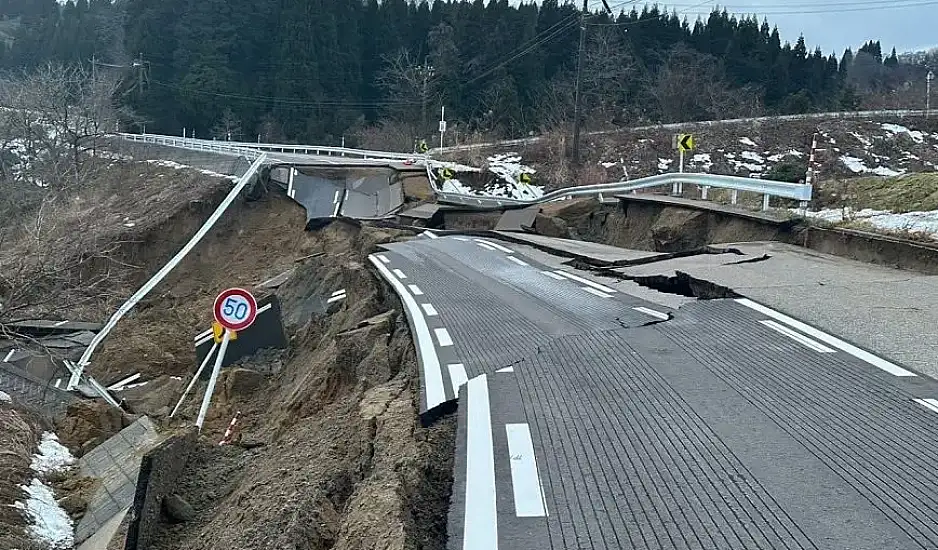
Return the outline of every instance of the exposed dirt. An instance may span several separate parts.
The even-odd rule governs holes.
[[[31,457],[37,446],[41,432],[41,424],[38,419],[5,403],[0,402],[0,548],[9,549],[17,548],[26,549],[32,547],[32,543],[25,530],[27,524],[20,511],[12,508],[13,502],[24,500],[24,492],[18,487],[23,484],[28,484],[33,472],[29,468]]]

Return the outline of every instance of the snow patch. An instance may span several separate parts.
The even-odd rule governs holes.
[[[65,446],[60,443],[56,434],[49,432],[45,432],[42,436],[36,456],[35,454],[30,465],[31,469],[41,474],[46,474],[59,471],[74,463],[76,459]]]
[[[600,164],[602,167],[606,169],[611,168],[617,165],[617,163],[615,162],[601,162]]]
[[[695,165],[699,165],[700,168],[705,171],[711,171],[713,164],[710,153],[701,153],[699,154],[695,154],[690,160],[691,164]]]
[[[758,145],[748,137],[744,137],[738,140],[740,141],[738,142],[744,145],[752,147],[756,147]]]
[[[46,543],[54,550],[61,550],[72,548],[74,543],[74,529],[72,520],[64,509],[60,507],[55,498],[53,490],[38,479],[33,479],[30,485],[23,485],[19,487],[29,495],[25,502],[17,501],[11,507],[24,511],[30,521],[29,530],[35,539]]]
[[[208,170],[195,168],[191,166],[178,163],[173,161],[163,160],[147,160],[146,162],[153,165],[171,168],[179,170],[184,169],[194,170],[207,176],[216,177],[233,180],[238,180],[237,176],[228,175],[215,172]]]
[[[10,395],[2,391],[0,391],[0,402],[11,403],[12,403],[12,399]]]
[[[442,192],[464,194],[469,195],[473,194],[473,190],[467,186],[463,184],[457,179],[450,179],[444,181],[442,187]]]
[[[855,210],[847,208],[844,209],[826,209],[814,212],[805,212],[807,217],[837,224],[846,221],[862,221],[880,230],[918,233],[923,233],[934,238],[938,237],[938,211],[916,212],[897,214],[887,211],[869,209]]]
[[[745,151],[741,153],[741,158],[752,161],[756,163],[763,164],[765,162],[763,157],[757,153],[752,151]]]
[[[673,159],[667,159],[659,158],[658,161],[659,161],[657,166],[659,171],[663,172],[669,170],[670,166],[673,162]]]
[[[925,139],[925,133],[918,131],[913,131],[904,126],[885,123],[880,126],[889,133],[894,135],[901,134],[906,134],[915,142],[919,144],[924,143]]]
[[[840,161],[850,170],[854,173],[872,173],[880,176],[889,177],[901,175],[907,172],[903,169],[898,171],[882,166],[876,167],[872,169],[866,166],[865,162],[861,159],[847,155],[840,156]]]
[[[869,148],[872,144],[872,141],[868,139],[862,135],[856,132],[851,132],[851,135],[859,141],[865,148]]]

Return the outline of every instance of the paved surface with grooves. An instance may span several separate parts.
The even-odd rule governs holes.
[[[938,383],[748,300],[697,301],[672,310],[627,294],[623,286],[566,268],[547,267],[503,241],[428,234],[413,241],[388,245],[378,256],[384,278],[397,278],[395,290],[410,289],[408,316],[423,315],[428,304],[433,314],[424,319],[436,338],[427,339],[447,383],[446,401],[458,399],[457,451],[449,526],[450,549],[730,549],[903,550],[938,548]],[[457,361],[459,376],[450,374]]]

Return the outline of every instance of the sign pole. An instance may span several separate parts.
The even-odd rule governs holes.
[[[446,130],[445,111],[445,105],[441,107],[441,117],[439,125],[440,139],[440,148],[442,149],[444,146],[444,135]]]
[[[197,371],[183,393],[177,404],[169,416],[171,418],[175,416],[185,399],[196,383],[205,368],[218,348],[218,343],[214,343],[206,356],[201,363]]]
[[[684,167],[685,155],[684,150],[682,147],[680,150],[679,171],[680,175],[684,173]],[[678,194],[683,194],[683,182],[679,180],[678,185]]]
[[[200,408],[196,424],[200,432],[204,422],[205,417],[211,401],[212,395],[214,391],[230,338],[231,331],[226,329],[220,346],[218,352],[210,380]]]

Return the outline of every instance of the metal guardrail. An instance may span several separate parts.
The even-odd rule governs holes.
[[[228,142],[222,142],[203,140],[191,138],[184,138],[147,134],[132,134],[122,133],[118,136],[131,142],[150,144],[181,148],[190,150],[203,151],[226,155],[242,156],[250,160],[254,160],[265,154],[261,151],[232,144]]]
[[[807,185],[739,177],[707,174],[677,173],[669,173],[628,181],[566,188],[548,193],[538,199],[526,200],[509,198],[474,196],[455,193],[437,192],[438,202],[464,206],[489,208],[522,207],[582,196],[592,196],[602,194],[621,194],[661,186],[682,186],[683,184],[696,185],[704,189],[715,188],[755,193],[764,195],[763,209],[769,209],[769,197],[778,197],[806,202],[811,200],[813,189],[811,185]]]
[[[931,111],[921,110],[883,110],[813,113],[794,115],[784,115],[704,121],[694,121],[648,125],[589,132],[583,135],[592,136],[612,135],[625,132],[655,130],[676,131],[730,124],[771,122],[781,121],[851,119],[874,117],[924,117],[930,114],[934,115],[936,112],[933,108]],[[460,152],[499,147],[515,147],[535,144],[543,140],[543,136],[533,137],[482,143],[453,146],[429,150],[430,155]]]

